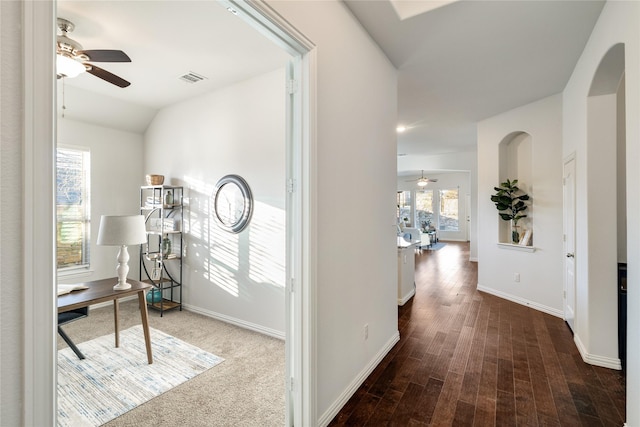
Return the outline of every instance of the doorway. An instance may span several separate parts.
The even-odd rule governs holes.
[[[34,202],[31,210],[39,214],[25,219],[34,236],[51,236],[49,242],[37,241],[29,236],[25,237],[25,263],[33,265],[33,274],[25,278],[25,311],[30,314],[25,326],[26,370],[24,412],[27,425],[54,425],[56,416],[55,392],[56,353],[55,344],[55,278],[53,218],[53,171],[54,165],[55,59],[51,47],[55,38],[55,2],[36,2],[25,6],[25,62],[32,72],[25,77],[25,85],[30,88],[26,96],[26,107],[31,110],[25,114],[26,142],[25,165],[39,173],[24,174],[35,178],[25,188],[25,200]],[[311,344],[315,339],[311,322],[313,315],[309,295],[312,291],[313,263],[309,258],[309,241],[304,236],[309,234],[311,203],[308,191],[314,183],[310,182],[314,174],[313,159],[308,155],[313,139],[308,130],[314,128],[308,105],[313,104],[315,94],[311,92],[315,78],[313,45],[265,4],[249,4],[242,1],[227,2],[236,9],[239,15],[266,34],[295,57],[291,71],[295,79],[294,89],[289,98],[288,121],[290,141],[287,156],[287,180],[296,183],[289,195],[287,217],[287,254],[288,260],[287,287],[295,280],[296,292],[289,310],[287,332],[289,377],[287,383],[292,384],[287,425],[302,425],[315,418],[311,408],[314,398],[312,386],[313,382]],[[42,196],[42,187],[52,189]],[[36,292],[43,287],[51,292]],[[42,67],[32,65],[46,62]]]
[[[575,331],[575,316],[576,294],[575,267],[575,211],[576,207],[575,190],[576,181],[575,174],[575,156],[571,155],[564,161],[563,182],[563,201],[564,209],[563,213],[564,231],[565,264],[564,271],[564,314],[565,320],[572,331]]]

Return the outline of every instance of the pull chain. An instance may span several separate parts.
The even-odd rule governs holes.
[[[65,77],[62,77],[62,118],[66,117],[65,116],[65,112],[66,108],[65,103]]]

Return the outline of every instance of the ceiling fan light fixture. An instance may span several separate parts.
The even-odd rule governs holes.
[[[58,54],[56,56],[56,63],[57,75],[62,77],[73,78],[86,71],[85,66],[81,63],[67,56]]]
[[[428,185],[428,180],[426,179],[420,179],[419,181],[418,179],[417,185],[420,187],[424,187]]]

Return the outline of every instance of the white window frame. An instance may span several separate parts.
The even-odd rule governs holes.
[[[83,206],[82,219],[84,222],[83,261],[81,264],[59,267],[56,260],[56,265],[58,276],[67,276],[85,272],[90,270],[91,250],[91,153],[90,149],[87,147],[59,144],[56,149],[56,189],[57,187],[58,155],[58,150],[67,150],[82,153],[83,159],[83,179],[82,189],[83,195]],[[57,203],[58,191],[56,191],[56,248],[58,248],[58,240],[57,225],[60,221],[57,210]]]

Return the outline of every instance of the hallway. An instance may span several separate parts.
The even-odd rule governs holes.
[[[331,426],[539,426],[622,426],[625,418],[625,380],[620,372],[589,365],[583,362],[573,341],[571,332],[562,319],[477,291],[477,264],[469,262],[469,244],[448,242],[444,248],[436,252],[426,251],[416,257],[416,296],[399,309],[400,340],[332,421]]]

